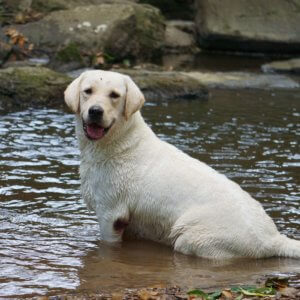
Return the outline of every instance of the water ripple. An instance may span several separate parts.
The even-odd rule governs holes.
[[[98,224],[93,214],[87,211],[80,198],[78,168],[79,155],[74,134],[74,116],[54,109],[25,110],[0,117],[0,297],[42,295],[62,289],[74,289],[80,285],[79,271],[84,268],[89,251],[98,248]],[[228,96],[223,92],[206,103],[194,101],[188,102],[148,103],[144,109],[145,118],[160,137],[210,165],[234,180],[261,202],[277,224],[280,231],[299,239],[300,211],[299,175],[300,157],[298,146],[299,101],[285,95],[274,97],[243,94],[243,98]],[[124,248],[124,257],[130,256]]]

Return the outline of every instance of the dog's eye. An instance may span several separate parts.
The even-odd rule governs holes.
[[[109,97],[115,99],[121,97],[119,96],[121,95],[116,92],[112,91],[109,95]]]
[[[92,88],[88,88],[84,90],[84,93],[88,95],[92,94]]]

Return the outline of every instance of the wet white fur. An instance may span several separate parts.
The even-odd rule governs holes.
[[[119,218],[130,220],[125,234],[155,241],[173,246],[175,250],[187,254],[210,258],[227,258],[247,256],[255,258],[277,256],[300,258],[300,241],[290,239],[280,234],[270,217],[266,214],[262,206],[238,185],[204,163],[192,158],[175,147],[159,139],[144,121],[139,110],[144,101],[143,96],[135,84],[128,77],[118,73],[99,71],[89,71],[84,73],[69,86],[65,93],[66,102],[73,111],[77,113],[76,130],[81,153],[80,171],[82,194],[87,205],[97,213],[102,239],[109,242],[121,242],[122,234],[113,229],[113,222]],[[83,106],[88,107],[89,99],[82,99],[82,86],[96,86],[96,94],[91,103],[99,102],[113,111],[107,111],[118,119],[104,138],[98,141],[91,141],[85,137],[82,127]],[[112,101],[107,95],[110,89],[117,89],[121,94],[118,105],[113,107],[108,103]]]

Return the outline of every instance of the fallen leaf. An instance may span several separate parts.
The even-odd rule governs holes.
[[[267,297],[275,297],[276,293],[276,290],[274,288],[270,288],[266,287],[265,288],[261,288],[249,289],[248,290],[241,288],[240,291],[245,295],[250,296]]]
[[[139,291],[138,294],[138,295],[141,300],[146,300],[155,299],[158,297],[156,297],[150,294],[152,293],[148,291],[149,290],[143,289]]]
[[[233,296],[230,290],[223,290],[221,294],[226,298],[224,299],[233,299]]]

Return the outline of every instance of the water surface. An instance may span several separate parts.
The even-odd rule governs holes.
[[[74,116],[60,110],[43,108],[27,110],[0,116],[0,297],[17,297],[60,293],[72,290],[94,290],[111,291],[123,287],[138,287],[156,284],[179,284],[185,287],[210,287],[254,280],[260,275],[275,272],[300,272],[300,264],[298,260],[287,259],[241,260],[234,262],[218,263],[174,253],[167,247],[148,242],[128,242],[116,247],[104,245],[99,241],[98,225],[93,213],[88,212],[80,197],[78,171],[79,155],[74,134]],[[219,91],[213,93],[209,101],[179,101],[160,103],[147,103],[143,110],[143,114],[156,133],[163,139],[174,144],[191,155],[209,164],[241,185],[264,205],[267,212],[275,221],[280,231],[300,240],[300,195],[299,191],[300,171],[299,136],[300,96],[289,92],[227,92]]]

